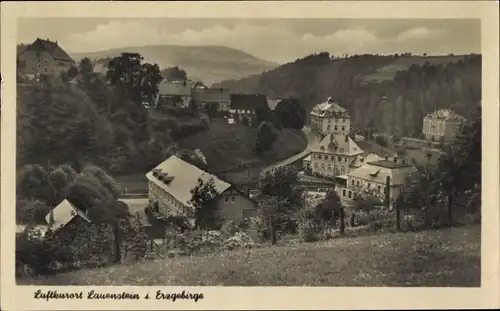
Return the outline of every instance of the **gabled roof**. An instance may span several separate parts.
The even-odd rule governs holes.
[[[266,95],[248,94],[231,94],[230,97],[231,105],[231,109],[243,109],[247,110],[258,109],[269,109]]]
[[[219,103],[231,103],[230,95],[229,91],[225,89],[220,88],[194,88],[192,92],[193,99],[198,102],[203,102],[208,103],[212,102]]]
[[[311,114],[312,115],[323,117],[330,116],[339,115],[343,115],[347,117],[349,116],[347,109],[344,108],[337,103],[336,103],[330,98],[328,98],[326,102],[321,103],[313,107]]]
[[[366,152],[362,154],[356,156],[354,160],[350,165],[351,168],[358,168],[362,166],[364,164],[370,162],[378,161],[384,159],[376,154],[370,153],[366,154]]]
[[[313,152],[321,152],[334,154],[339,155],[343,155],[352,156],[362,154],[363,150],[347,135],[339,134],[328,134],[320,141],[319,145],[315,146]]]
[[[54,59],[58,60],[69,61],[73,61],[73,59],[58,45],[57,41],[53,42],[49,40],[45,40],[38,38],[35,41],[20,53],[21,54],[27,51],[41,51],[39,52],[45,51],[49,53]]]
[[[192,206],[189,202],[191,200],[192,196],[190,192],[198,183],[198,178],[205,182],[209,181],[211,178],[214,182],[214,185],[219,194],[225,191],[231,187],[231,185],[189,163],[184,161],[173,154],[172,156],[157,166],[151,171],[146,174],[147,179],[166,191],[178,200],[187,206]],[[167,177],[173,178],[166,184],[153,174],[155,170],[163,174]]]
[[[390,185],[402,185],[406,182],[406,178],[417,171],[415,167],[408,165],[397,167],[393,167],[376,165],[378,162],[387,161],[385,160],[380,161],[367,163],[347,174],[351,177],[358,178],[381,184],[385,184],[387,177],[390,177]]]
[[[65,199],[54,208],[46,215],[45,219],[48,225],[55,229],[59,229],[65,226],[74,218],[78,216],[85,220],[86,222],[90,223],[91,221],[83,211],[77,208],[67,200]]]
[[[274,111],[276,107],[282,100],[282,98],[278,97],[268,97],[267,100],[267,102],[269,109]]]
[[[167,81],[163,81],[159,83],[158,87],[160,96],[190,96],[192,91],[192,87],[193,87],[192,83],[188,81],[177,81],[171,82]]]

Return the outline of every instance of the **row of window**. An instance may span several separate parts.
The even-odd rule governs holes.
[[[322,160],[326,160],[335,161],[335,156],[331,156],[318,154],[314,154],[314,159]],[[348,158],[346,157],[344,158],[340,156],[337,156],[337,162],[342,162],[342,159],[344,159],[344,162],[348,162]],[[340,152],[342,152],[345,150],[342,148],[341,147]]]
[[[40,65],[40,60],[33,60],[32,62],[33,64],[37,64]],[[44,62],[46,64],[49,62],[45,59]]]
[[[360,185],[360,181],[358,180],[354,181],[356,180],[351,180],[351,184],[352,186],[356,185],[358,188]],[[380,185],[377,185],[377,190],[380,192],[382,188]],[[370,189],[371,189],[371,183],[368,182],[367,184],[367,188]],[[385,190],[385,187],[384,188]]]
[[[224,198],[224,203],[227,204],[234,204],[236,200],[235,201],[235,196],[230,196],[232,197],[226,196]]]
[[[334,127],[334,131],[338,131],[338,127],[336,124]],[[331,130],[331,126],[329,125],[327,125],[327,130]],[[345,126],[342,126],[341,129],[343,131],[345,131]]]
[[[344,173],[345,168],[341,166],[337,167],[338,166],[333,166],[330,164],[328,164],[327,167],[328,170],[332,170],[335,169],[335,171],[339,171],[340,169],[340,173]],[[325,165],[323,162],[320,167],[323,171],[325,169]],[[314,166],[317,170],[319,167],[318,162],[317,164],[316,162]]]
[[[180,210],[185,208],[184,204],[183,204],[176,199],[170,194],[162,189],[158,186],[152,183],[151,188],[151,192],[158,197],[162,198],[163,203],[164,202],[168,202],[171,206],[176,208]]]
[[[332,118],[329,118],[328,121],[328,123],[332,123]],[[341,120],[342,123],[345,123],[346,120],[343,118]],[[336,124],[338,121],[338,119],[333,119]]]

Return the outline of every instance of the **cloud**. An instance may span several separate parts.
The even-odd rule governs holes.
[[[416,28],[412,28],[402,32],[396,37],[397,41],[398,41],[423,40],[434,39],[441,36],[445,31],[440,29],[433,30],[423,27],[418,27]]]
[[[331,31],[325,31],[325,24],[317,32],[312,29],[302,31],[289,26],[285,23],[259,23],[242,19],[231,22],[221,20],[199,25],[189,20],[183,19],[171,20],[113,20],[98,25],[86,31],[75,32],[68,34],[63,44],[67,49],[76,52],[88,52],[128,46],[159,45],[167,44],[178,45],[219,45],[242,50],[255,56],[264,59],[282,62],[287,62],[309,54],[324,51],[337,55],[345,53],[391,53],[408,51],[417,52],[421,50],[430,53],[432,49],[437,48],[436,41],[438,39],[447,44],[447,50],[452,51],[455,39],[454,35],[445,37],[449,40],[444,40],[445,28],[415,27],[398,31],[392,27],[391,32],[381,31],[380,27],[371,27],[353,24],[331,25]]]

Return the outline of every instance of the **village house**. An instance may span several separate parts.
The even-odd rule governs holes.
[[[149,184],[149,200],[156,212],[163,217],[189,217],[194,225],[194,210],[190,201],[192,197],[191,190],[196,187],[200,178],[204,183],[213,180],[215,188],[219,194],[216,199],[215,203],[222,221],[232,221],[237,224],[254,213],[256,207],[256,203],[243,193],[228,183],[173,155],[146,174]]]
[[[215,105],[217,110],[221,112],[229,112],[230,108],[231,102],[230,94],[228,90],[220,88],[194,88],[192,91],[192,97],[194,101],[202,107],[205,108],[210,105]]]
[[[327,101],[317,105],[313,108],[310,114],[310,126],[312,130],[320,134],[325,135],[332,133],[333,134],[349,134],[351,127],[351,120],[348,111],[330,98]]]
[[[158,95],[156,101],[156,105],[165,103],[173,105],[180,108],[188,108],[192,99],[192,91],[194,87],[193,82],[189,81],[168,81],[164,80],[159,83],[158,88]]]
[[[57,41],[54,42],[49,40],[50,39],[45,40],[37,38],[33,43],[29,45],[20,52],[17,57],[19,62],[18,67],[18,72],[32,79],[37,79],[40,77],[53,76],[63,72],[67,72],[70,67],[74,65],[74,61],[59,45]]]
[[[323,138],[319,144],[312,151],[310,164],[313,175],[332,177],[339,175],[346,174],[350,171],[351,166],[355,161],[358,155],[362,155],[363,151],[347,134],[329,134]]]
[[[417,172],[416,168],[408,164],[406,158],[399,159],[395,157],[391,159],[387,158],[374,161],[366,161],[358,168],[348,173],[347,176],[339,176],[339,183],[336,183],[336,190],[341,199],[341,202],[347,206],[352,206],[357,195],[370,195],[378,198],[380,202],[384,202],[387,184],[389,184],[389,206],[392,209],[406,182],[408,177]]]
[[[267,104],[267,100],[265,95],[250,94],[230,94],[230,108],[229,112],[232,117],[239,120],[244,117],[248,119],[255,118],[258,111],[264,112],[270,110]]]
[[[448,142],[453,139],[460,129],[461,124],[465,121],[465,118],[459,115],[453,111],[449,109],[440,109],[431,113],[424,117],[423,121],[423,125],[422,132],[426,140],[437,142]]]
[[[65,199],[63,201],[50,211],[47,215],[45,219],[50,229],[54,231],[61,229],[77,219],[80,219],[87,223],[91,223],[87,213],[76,207],[71,203]]]

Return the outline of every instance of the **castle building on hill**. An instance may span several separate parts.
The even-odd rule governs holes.
[[[345,135],[349,134],[351,127],[351,118],[348,111],[330,98],[328,100],[315,106],[310,113],[310,125],[312,130],[322,135],[331,134],[340,134]]]

